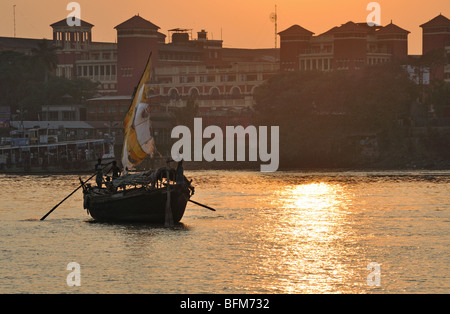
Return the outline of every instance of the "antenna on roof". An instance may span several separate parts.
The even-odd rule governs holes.
[[[14,39],[16,36],[16,17],[15,10],[16,6],[14,3],[13,7],[13,11],[14,27]]]
[[[274,24],[275,22],[275,50],[277,47],[277,19],[278,21],[277,12],[277,7],[275,4],[275,12],[271,13],[270,15],[270,19]]]

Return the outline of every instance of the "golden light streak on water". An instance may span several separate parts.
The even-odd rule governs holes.
[[[317,173],[283,172],[272,174],[236,171],[191,171],[188,176],[193,177],[196,188],[195,200],[216,208],[215,213],[190,203],[181,224],[174,229],[145,225],[121,225],[93,223],[82,207],[81,193],[77,193],[63,204],[42,223],[38,219],[78,186],[78,176],[0,176],[1,205],[0,292],[9,293],[259,293],[448,293],[450,289],[450,204],[448,200],[450,172],[418,173]],[[66,265],[71,262],[80,263],[82,273],[82,286],[74,290],[66,286]],[[367,282],[367,265],[373,262],[381,264],[381,287],[368,287]]]

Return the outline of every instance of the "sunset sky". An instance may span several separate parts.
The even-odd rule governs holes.
[[[275,46],[274,26],[269,17],[277,4],[278,18],[278,32],[297,24],[317,34],[349,21],[364,22],[370,12],[366,9],[371,0],[221,0],[179,0],[163,1],[141,0],[79,0],[82,19],[95,25],[93,32],[93,41],[116,42],[115,26],[137,14],[159,26],[162,33],[167,34],[167,29],[178,28],[186,28],[193,29],[194,34],[202,29],[206,30],[210,39],[224,39],[224,47],[241,48],[271,48]],[[13,5],[16,5],[16,37],[33,38],[52,38],[52,31],[49,25],[66,17],[70,13],[66,9],[69,0],[0,0],[0,36],[14,37]],[[392,20],[397,25],[410,31],[409,42],[409,54],[422,54],[422,33],[419,25],[426,22],[441,13],[450,18],[450,0],[378,0],[381,7],[381,24],[386,25]]]

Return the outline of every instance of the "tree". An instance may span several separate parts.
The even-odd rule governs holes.
[[[189,96],[186,102],[186,106],[179,108],[175,111],[175,115],[176,119],[178,125],[183,125],[187,126],[190,130],[193,130],[193,127],[194,119],[198,112],[198,105],[195,96]]]
[[[51,53],[54,49],[48,46],[44,40],[35,51],[34,55],[30,56],[23,53],[12,51],[0,51],[0,105],[11,107],[12,112],[19,110],[28,110],[28,116],[24,118],[36,118],[41,109],[42,105],[57,105],[63,102],[62,97],[66,94],[70,94],[75,102],[80,103],[93,96],[96,92],[98,84],[87,79],[79,79],[69,80],[65,78],[48,75],[55,66],[55,59],[56,55]],[[45,55],[48,61],[42,61]]]
[[[32,53],[37,65],[43,73],[44,77],[44,83],[48,82],[49,75],[52,71],[56,69],[58,62],[58,58],[55,52],[59,48],[53,46],[48,40],[44,39],[37,44],[37,48],[32,48]]]
[[[408,114],[410,103],[417,95],[417,87],[409,78],[405,70],[399,64],[392,63],[369,67],[356,73],[344,71],[323,72],[309,71],[282,73],[273,77],[257,89],[255,95],[256,106],[260,119],[259,123],[263,125],[280,125],[280,145],[281,163],[285,165],[316,167],[329,166],[335,166],[352,160],[351,150],[345,148],[344,144],[350,136],[371,133],[383,133],[392,134],[397,125],[397,120]]]

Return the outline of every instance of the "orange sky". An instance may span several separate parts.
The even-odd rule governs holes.
[[[278,8],[278,31],[284,30],[294,24],[298,24],[317,34],[324,32],[333,27],[351,20],[355,22],[365,22],[369,12],[365,9],[372,0],[197,0],[175,0],[165,1],[143,0],[77,0],[81,7],[81,18],[95,25],[93,32],[94,41],[115,42],[117,32],[112,28],[138,13],[143,17],[161,27],[160,31],[166,34],[169,28],[192,28],[195,33],[203,28],[208,31],[210,39],[224,39],[224,47],[247,48],[269,48],[275,46],[274,25],[269,18],[276,4]],[[17,37],[34,38],[51,38],[52,34],[50,24],[67,17],[69,11],[65,10],[70,0],[0,0],[0,36],[12,37],[14,33],[13,12],[13,5],[16,4],[16,29]],[[441,13],[450,18],[450,0],[378,0],[381,7],[381,21],[384,26],[392,21],[399,26],[410,31],[409,40],[409,54],[421,54],[422,36],[420,25]]]

